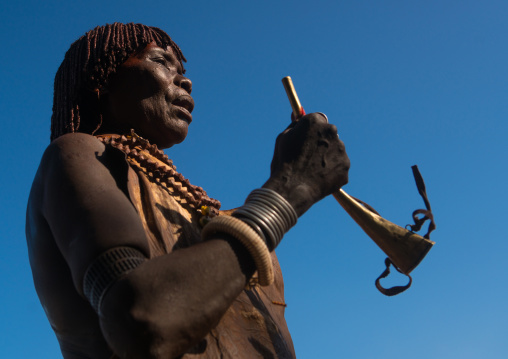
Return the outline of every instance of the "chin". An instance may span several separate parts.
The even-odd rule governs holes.
[[[173,131],[170,135],[163,137],[165,138],[160,138],[156,141],[155,142],[159,148],[163,149],[173,147],[171,146],[176,145],[182,142],[186,139],[187,135],[187,130],[183,131]]]

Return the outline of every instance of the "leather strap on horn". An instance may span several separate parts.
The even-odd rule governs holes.
[[[430,219],[430,222],[427,233],[423,237],[430,240],[430,234],[436,227],[431,209],[430,203],[427,197],[425,185],[422,177],[416,165],[411,167],[413,172],[418,191],[421,196],[422,197],[426,207],[426,210],[422,209],[415,210],[412,214],[413,219],[415,223],[414,225],[408,225],[408,226],[412,232],[418,232],[426,221]],[[424,216],[418,219],[418,215],[422,215]]]
[[[372,212],[377,215],[381,216],[374,208],[367,203],[355,197],[351,196],[349,197],[353,198],[356,201],[362,205],[368,210]]]
[[[412,277],[403,273],[394,265],[394,267],[398,272],[407,276],[409,280],[408,284],[404,286],[396,286],[389,288],[385,288],[381,286],[380,281],[382,278],[386,278],[390,272],[390,265],[393,264],[389,258],[386,258],[385,261],[386,268],[384,272],[376,279],[375,284],[377,289],[383,294],[387,296],[393,296],[402,293],[410,287],[412,283]]]

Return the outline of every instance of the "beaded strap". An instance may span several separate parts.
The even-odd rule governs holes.
[[[183,175],[176,171],[176,167],[164,152],[158,149],[156,145],[149,144],[149,141],[137,135],[132,129],[129,136],[96,135],[96,137],[102,142],[124,152],[128,158],[135,161],[143,168],[158,182],[164,183],[177,191],[186,202],[196,209],[200,210],[202,206],[210,207],[211,216],[217,216],[221,205],[218,200],[210,198],[201,187],[192,185]],[[145,150],[158,161],[156,161],[143,154]]]

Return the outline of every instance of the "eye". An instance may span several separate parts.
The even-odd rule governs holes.
[[[152,61],[159,63],[167,67],[167,62],[165,58],[161,57],[156,57],[158,58],[153,58]]]
[[[180,74],[183,74],[182,68],[178,66],[174,67],[171,61],[164,57],[155,57],[151,60],[162,65],[166,68],[171,71],[175,71]]]

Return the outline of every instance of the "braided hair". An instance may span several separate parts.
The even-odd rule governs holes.
[[[180,49],[165,32],[155,27],[151,27],[140,24],[129,23],[129,24],[114,23],[97,27],[85,34],[71,45],[55,76],[53,110],[51,121],[51,141],[66,133],[81,132],[92,134],[101,126],[101,119],[99,105],[99,97],[100,89],[107,85],[109,79],[119,66],[125,62],[130,55],[143,49],[154,40],[158,46],[165,49],[170,46],[174,51],[183,68],[183,64],[186,60]]]

